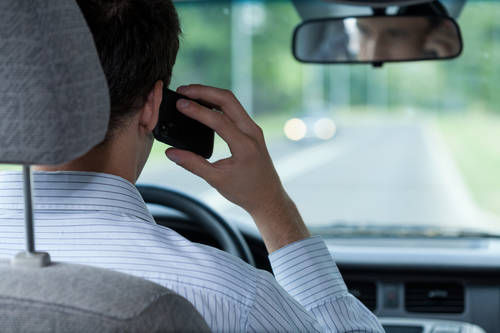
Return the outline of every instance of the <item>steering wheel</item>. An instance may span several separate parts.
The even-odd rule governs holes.
[[[251,265],[255,267],[255,261],[247,243],[239,230],[235,228],[209,207],[197,200],[183,193],[170,189],[153,186],[138,185],[137,188],[146,203],[155,204],[176,210],[184,214],[202,229],[207,231],[220,245],[221,249],[231,254],[240,258]]]

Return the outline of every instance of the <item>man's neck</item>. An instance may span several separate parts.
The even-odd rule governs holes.
[[[137,180],[138,174],[136,157],[133,154],[133,149],[126,149],[131,147],[123,142],[111,141],[102,144],[94,148],[84,155],[74,160],[60,165],[52,166],[37,166],[33,169],[43,171],[78,171],[104,173],[115,175],[123,178],[134,184]]]

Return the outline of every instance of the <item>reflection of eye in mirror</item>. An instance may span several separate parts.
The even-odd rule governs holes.
[[[456,58],[462,51],[462,41],[460,31],[457,24],[450,18],[433,16],[378,16],[376,17],[360,17],[323,19],[307,21],[297,27],[294,37],[294,54],[298,61],[323,63],[368,62],[407,61]]]

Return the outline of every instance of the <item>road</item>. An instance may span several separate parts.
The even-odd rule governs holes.
[[[338,222],[363,224],[399,225],[455,226],[459,227],[489,225],[496,223],[492,217],[478,208],[471,196],[439,133],[431,123],[400,120],[390,122],[341,125],[336,137],[330,141],[318,141],[306,143],[297,143],[279,139],[269,143],[269,149],[285,187],[298,206],[308,226],[323,226]],[[201,180],[169,162],[155,162],[148,165],[139,182],[166,186],[178,189],[199,198],[227,218],[252,225],[251,219],[243,210],[231,204]]]

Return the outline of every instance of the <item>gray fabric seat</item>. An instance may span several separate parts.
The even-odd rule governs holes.
[[[116,272],[85,266],[51,262],[48,253],[36,252],[34,244],[30,164],[55,165],[69,161],[82,155],[104,139],[107,129],[110,107],[106,81],[90,32],[75,0],[0,0],[0,163],[23,163],[27,248],[11,261],[0,261],[0,332],[209,332],[209,328],[194,307],[185,299],[154,283]]]
[[[9,262],[0,262],[0,332],[209,332],[208,328],[201,317],[185,299],[154,283],[124,274],[86,266],[60,263],[54,263],[47,267],[37,268],[11,267]]]

